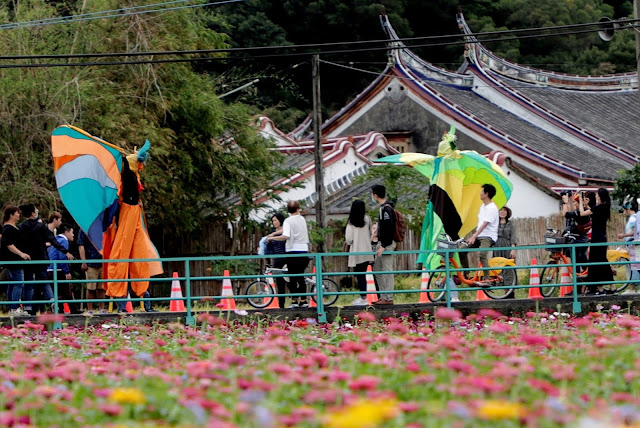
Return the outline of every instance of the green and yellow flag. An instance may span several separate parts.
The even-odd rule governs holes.
[[[406,153],[384,157],[379,162],[396,163],[411,165],[430,180],[429,200],[423,224],[421,239],[421,250],[437,250],[437,240],[444,232],[454,240],[465,236],[477,226],[477,216],[481,205],[480,194],[483,184],[492,184],[497,192],[493,200],[499,209],[510,199],[513,185],[498,165],[475,151],[461,151],[456,149],[455,127],[451,126],[450,132],[445,133],[443,140],[439,143],[437,157],[419,153]],[[418,259],[418,263],[422,263],[427,267],[435,269],[441,261],[433,254],[421,254]]]

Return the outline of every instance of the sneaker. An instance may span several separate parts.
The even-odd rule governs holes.
[[[296,303],[291,303],[289,307],[290,308],[297,308],[300,306]]]
[[[460,299],[457,297],[451,297],[450,301],[453,302],[460,302]]]
[[[103,314],[107,314],[108,312],[108,311],[103,309],[98,313]]]
[[[362,298],[357,298],[350,304],[353,306],[368,306],[369,304],[367,300]]]
[[[25,311],[19,308],[11,310],[10,309],[9,316],[29,316],[29,314]]]
[[[298,307],[307,308],[309,307],[309,303],[305,300],[304,301],[300,301],[298,304]]]
[[[636,290],[626,289],[628,290],[626,290],[622,293],[620,294],[623,295],[633,295],[637,294]]]
[[[149,309],[144,311],[147,312],[156,312],[158,311],[152,308]]]

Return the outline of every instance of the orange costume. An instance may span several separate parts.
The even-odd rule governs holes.
[[[140,171],[144,168],[144,164],[147,158],[148,141],[139,152],[128,155],[123,163],[121,188],[119,193],[120,201],[119,211],[109,229],[105,232],[103,256],[108,260],[125,259],[157,259],[159,256],[149,236],[139,192],[144,189],[140,181]],[[144,279],[164,273],[160,261],[144,261],[142,262],[109,262],[105,270],[107,279]],[[107,282],[105,287],[107,296],[114,297],[126,297],[128,293],[127,282]],[[131,281],[131,288],[137,296],[142,297],[149,287],[149,281]]]
[[[158,254],[148,235],[140,194],[143,189],[140,179],[140,172],[148,158],[150,144],[147,140],[140,150],[128,155],[120,148],[73,126],[63,124],[52,132],[52,151],[56,181],[61,198],[69,212],[105,259],[103,271],[105,279],[146,279],[163,273]],[[127,282],[105,283],[106,296],[114,297],[126,297],[128,293]],[[131,282],[131,288],[136,295],[141,296],[148,290],[149,280]],[[116,259],[153,259],[140,262],[108,262]]]

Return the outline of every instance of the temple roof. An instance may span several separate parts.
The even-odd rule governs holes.
[[[540,182],[551,184],[610,185],[616,178],[619,170],[631,167],[640,160],[635,139],[639,134],[637,76],[633,73],[603,76],[576,76],[524,67],[501,58],[485,48],[474,39],[462,15],[458,15],[458,22],[468,41],[465,53],[468,63],[458,72],[444,70],[420,58],[403,45],[385,15],[381,20],[390,40],[390,62],[382,73],[360,94],[339,112],[323,124],[323,135],[338,135],[361,116],[370,105],[380,99],[379,94],[386,90],[392,93],[394,81],[406,95],[432,115],[447,123],[453,123],[458,130],[488,149],[503,151],[514,163],[540,177]]]

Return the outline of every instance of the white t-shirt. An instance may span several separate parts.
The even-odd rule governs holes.
[[[287,237],[285,248],[286,252],[298,251],[309,252],[309,239],[306,221],[302,215],[294,215],[285,219],[283,225],[283,231],[282,235]]]
[[[488,222],[487,226],[484,229],[477,237],[487,237],[492,239],[495,243],[498,237],[499,219],[499,212],[495,203],[491,202],[488,204],[483,204],[480,208],[478,215],[478,227],[482,225],[484,222]]]

